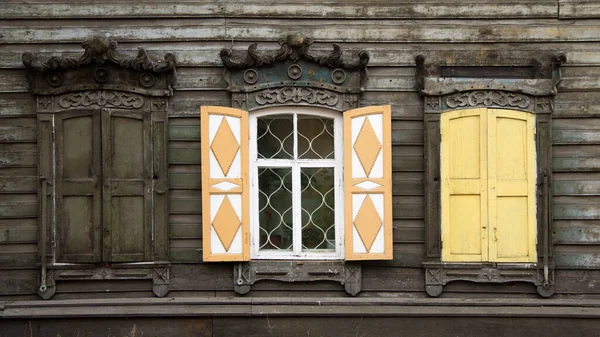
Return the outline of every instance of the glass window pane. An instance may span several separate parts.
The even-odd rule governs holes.
[[[333,119],[315,116],[305,115],[298,115],[298,157],[301,159],[334,159],[334,140]]]
[[[292,218],[292,174],[291,168],[258,168],[259,202],[259,210],[260,246],[260,250],[292,250],[293,241]]]
[[[335,248],[335,214],[334,191],[334,168],[301,168],[301,202],[302,224],[302,250],[324,250],[333,251]]]
[[[258,158],[269,159],[293,159],[294,155],[293,149],[294,145],[293,130],[294,130],[293,119],[293,115],[278,115],[276,116],[272,116],[262,117],[257,119],[257,146]]]

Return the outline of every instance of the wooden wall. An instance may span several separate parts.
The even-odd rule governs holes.
[[[204,105],[231,105],[218,52],[224,47],[245,50],[250,42],[259,42],[259,50],[276,49],[276,39],[296,30],[315,40],[314,50],[329,50],[333,42],[341,44],[343,49],[367,49],[370,53],[369,80],[361,97],[361,105],[392,104],[393,151],[394,261],[364,263],[362,296],[425,296],[422,263],[424,259],[423,122],[423,102],[416,89],[414,56],[424,53],[430,61],[456,65],[523,65],[533,55],[565,52],[569,61],[562,68],[563,77],[555,103],[553,142],[554,241],[557,266],[556,291],[563,294],[597,293],[596,280],[600,278],[600,66],[600,1],[554,0],[508,0],[394,1],[372,0],[367,4],[357,1],[324,2],[315,0],[294,1],[252,0],[220,1],[185,0],[138,3],[124,0],[103,0],[90,3],[54,3],[44,0],[4,0],[0,12],[0,299],[35,299],[37,283],[38,229],[36,120],[33,97],[29,92],[21,57],[22,52],[35,52],[50,56],[63,53],[70,56],[81,56],[80,43],[92,35],[107,34],[119,43],[119,50],[132,55],[139,46],[162,55],[170,51],[178,56],[178,81],[169,112],[170,254],[173,265],[170,296],[232,296],[232,267],[227,264],[202,264],[199,106]],[[151,297],[150,282],[59,282],[56,298],[102,297],[109,289],[111,297],[128,296]],[[284,284],[265,282],[256,284],[249,296],[347,296],[340,285],[332,283]],[[458,282],[446,286],[443,296],[451,297],[536,295],[532,284],[487,285]]]

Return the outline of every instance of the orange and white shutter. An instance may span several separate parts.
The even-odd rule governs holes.
[[[250,239],[249,231],[248,168],[248,120],[246,111],[226,107],[202,106],[201,110],[202,192],[203,252],[203,261],[249,261]]]
[[[391,119],[391,106],[374,106],[355,109],[344,112],[344,195],[345,217],[345,250],[346,260],[377,260],[393,258],[392,235],[392,220]]]

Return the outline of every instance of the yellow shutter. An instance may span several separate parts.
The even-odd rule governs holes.
[[[488,116],[489,144],[488,148],[489,168],[488,173],[489,194],[490,232],[489,241],[490,261],[503,262],[537,262],[536,249],[536,183],[535,125],[535,116],[529,113],[511,110],[489,109]]]
[[[392,235],[392,208],[391,135],[391,106],[374,106],[351,110],[344,112],[344,181],[345,233],[345,252],[346,260],[376,260],[393,258]]]
[[[486,243],[487,235],[487,136],[486,109],[455,110],[441,115],[441,170],[442,180],[441,191],[442,225],[442,261],[456,261],[467,262],[486,261],[488,252]]]
[[[203,261],[249,261],[250,242],[249,227],[248,171],[248,120],[246,111],[224,107],[208,106],[202,106],[201,111],[202,193]]]
[[[482,261],[505,262],[536,262],[536,184],[535,115],[521,111],[484,108],[452,111],[441,115],[441,167],[442,185],[441,189],[442,221],[442,260],[448,262],[475,262]]]

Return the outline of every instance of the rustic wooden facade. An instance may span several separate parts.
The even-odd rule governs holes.
[[[367,336],[432,334],[441,331],[467,336],[487,334],[570,334],[591,335],[600,329],[597,281],[600,275],[600,2],[572,0],[411,2],[344,2],[170,1],[140,3],[112,0],[89,3],[5,0],[0,8],[0,336],[154,335],[229,336],[363,335]],[[307,262],[279,261],[255,263],[205,262],[203,256],[200,106],[214,106],[255,109],[241,104],[241,91],[231,88],[231,70],[240,68],[239,62],[279,51],[287,35],[308,37],[315,56],[340,52],[350,61],[332,66],[308,62],[324,69],[347,68],[352,87],[337,111],[370,106],[391,106],[393,254],[392,260]],[[446,109],[449,95],[478,91],[519,94],[535,103],[519,107],[517,103],[507,107],[536,114],[538,163],[548,174],[537,174],[538,211],[537,264],[522,269],[499,264],[451,265],[440,263],[439,190],[439,114]],[[81,238],[70,229],[45,220],[66,201],[82,207],[74,216],[89,217],[95,212],[118,220],[97,222],[91,238]],[[90,145],[90,164],[59,176],[50,172],[66,162],[59,151],[67,144]],[[469,107],[508,108],[490,98],[488,103],[476,102]],[[242,273],[260,270],[263,276],[243,278]],[[114,142],[130,145],[114,153]],[[116,178],[93,176],[109,170]],[[364,69],[353,66],[367,55]],[[88,197],[99,198],[86,210]],[[117,249],[106,243],[122,239]]]

